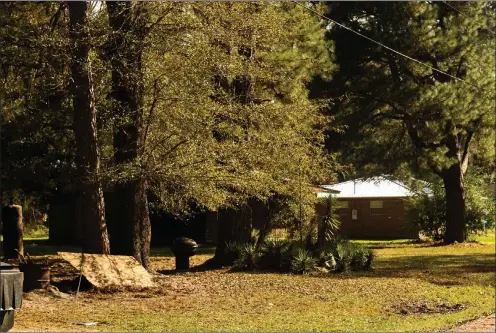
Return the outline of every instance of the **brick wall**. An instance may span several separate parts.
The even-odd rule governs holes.
[[[343,208],[338,211],[341,222],[341,226],[338,233],[346,237],[354,238],[373,239],[404,238],[418,238],[418,230],[408,222],[405,213],[405,198],[369,198],[365,199],[357,198],[352,199],[340,199],[337,201],[348,201],[349,208]],[[370,207],[370,200],[377,200],[382,201],[383,208],[372,210]],[[352,220],[352,210],[357,210],[357,220]]]

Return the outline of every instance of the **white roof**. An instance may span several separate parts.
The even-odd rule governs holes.
[[[408,189],[402,182],[388,179],[382,176],[378,177],[364,178],[343,182],[333,185],[322,185],[324,188],[338,191],[340,192],[332,195],[338,198],[361,198],[384,197],[409,197],[417,194]],[[330,195],[327,193],[318,193],[318,197],[326,197]]]

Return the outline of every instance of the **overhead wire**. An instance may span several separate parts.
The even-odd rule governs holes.
[[[339,26],[340,27],[350,31],[357,35],[370,41],[388,50],[408,59],[417,63],[432,70],[458,81],[477,88],[479,89],[481,88],[464,80],[455,76],[424,63],[421,61],[400,52],[371,38],[356,31],[320,13],[315,10],[304,5],[296,1],[291,1],[299,6],[303,7],[303,8],[316,14],[322,18],[327,20]]]

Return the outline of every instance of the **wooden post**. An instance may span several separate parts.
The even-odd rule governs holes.
[[[23,238],[23,227],[22,210],[22,206],[18,205],[10,205],[8,206],[4,206],[2,210],[2,222],[3,228],[2,232],[3,236],[3,250],[5,259],[18,259],[18,255],[17,250],[22,255],[24,255]]]

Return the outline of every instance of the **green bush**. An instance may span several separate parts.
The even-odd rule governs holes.
[[[306,274],[312,272],[316,267],[317,262],[316,260],[309,251],[302,249],[298,249],[295,253],[292,259],[291,264],[291,271],[296,274]]]
[[[49,232],[48,228],[46,226],[39,224],[29,224],[24,226],[23,235],[24,239],[33,238],[48,238]]]
[[[274,270],[279,271],[286,267],[288,271],[290,265],[286,262],[290,262],[291,256],[289,253],[291,249],[291,242],[285,240],[275,239],[267,239],[262,246],[260,252],[259,262],[259,266],[264,269]]]
[[[375,252],[371,249],[368,249],[366,255],[366,260],[364,268],[364,270],[371,270],[373,267],[373,262],[376,256]]]
[[[224,255],[222,259],[224,265],[233,265],[236,260],[240,257],[240,253],[242,252],[243,248],[243,244],[236,242],[227,242],[226,245]]]
[[[326,268],[330,271],[343,272],[350,270],[368,270],[372,269],[373,261],[375,257],[375,253],[371,250],[342,238],[336,238],[336,244],[335,248],[318,254],[306,250],[304,245],[299,242],[276,239],[267,239],[259,250],[255,244],[251,243],[242,243],[233,242],[226,244],[225,261],[224,265],[232,265],[234,270],[245,270],[264,269],[279,272],[292,272],[298,274],[305,274],[314,270],[318,266]]]
[[[239,270],[252,270],[257,268],[258,254],[257,249],[255,244],[249,243],[243,245],[239,247],[239,251],[237,257],[237,258],[234,262],[233,268]]]
[[[409,219],[413,224],[417,225],[422,234],[434,240],[439,240],[443,239],[446,227],[446,217],[445,192],[441,184],[431,184],[432,195],[429,196],[425,195],[417,196],[410,199],[407,206],[407,215]],[[466,214],[465,219],[468,233],[474,233],[482,231],[487,228],[491,229],[494,228],[496,220],[496,207],[494,198],[484,177],[476,171],[472,171],[465,177],[466,209]],[[486,225],[483,224],[486,220]]]
[[[343,272],[351,270],[368,270],[372,268],[373,262],[375,255],[374,250],[368,249],[361,245],[347,241],[342,241],[337,244],[337,246],[334,252],[335,264],[336,262],[335,271],[338,272]]]
[[[342,242],[338,243],[334,252],[334,257],[336,262],[335,271],[338,272],[345,272],[349,270],[351,265],[351,255],[349,242]]]

